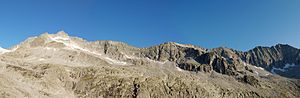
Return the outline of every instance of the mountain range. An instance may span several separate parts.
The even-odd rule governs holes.
[[[194,45],[182,44],[171,42],[167,42],[159,45],[146,48],[138,48],[122,42],[110,41],[96,41],[90,42],[78,37],[73,37],[62,31],[55,34],[51,34],[45,33],[35,37],[31,37],[19,44],[9,49],[0,48],[0,97],[9,98],[29,97],[30,98],[82,98],[101,98],[114,97],[151,98],[172,97],[204,98],[237,97],[242,98],[255,97],[300,98],[300,50],[287,44],[279,44],[269,47],[258,46],[248,51],[240,51],[229,48],[222,47],[210,49],[205,48]]]

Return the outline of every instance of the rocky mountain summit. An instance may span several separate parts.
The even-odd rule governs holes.
[[[147,48],[140,48],[134,47],[122,42],[108,41],[99,41],[89,42],[83,39],[76,37],[72,37],[62,31],[55,34],[51,34],[45,33],[39,36],[30,38],[10,49],[6,49],[0,48],[0,97],[9,98],[21,97],[38,98],[75,98],[79,97],[90,98],[124,97],[143,98],[187,97],[196,98],[243,97],[261,97],[296,98],[300,98],[300,50],[288,45],[280,44],[270,47],[262,47],[260,46],[245,52],[223,47],[211,49],[204,48],[193,45],[188,45],[169,42]]]

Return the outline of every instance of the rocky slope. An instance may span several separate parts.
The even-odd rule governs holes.
[[[212,97],[216,98],[223,97],[268,97],[293,98],[300,97],[299,65],[300,53],[299,49],[286,45],[279,44],[271,47],[257,47],[251,50],[244,52],[226,48],[207,49],[192,45],[186,45],[170,42],[147,48],[137,48],[121,42],[107,41],[101,41],[89,42],[83,39],[69,36],[63,32],[59,32],[56,34],[50,34],[46,33],[39,36],[30,38],[9,50],[0,48],[0,97],[8,98],[23,97],[38,98],[43,97],[54,98],[61,97],[68,98],[87,97],[85,98],[130,97],[136,98],[169,97],[193,97],[191,98]]]

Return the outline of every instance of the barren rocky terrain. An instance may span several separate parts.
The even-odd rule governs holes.
[[[62,31],[55,34],[51,34],[45,33],[39,36],[29,38],[23,42],[9,49],[0,48],[0,98],[104,98],[108,98],[112,97],[117,98],[207,98],[255,98],[259,97],[266,98],[300,98],[300,50],[289,45],[281,44],[269,47],[265,47],[259,46],[245,52],[223,47],[211,49],[208,49],[197,46],[169,42],[146,48],[140,48],[134,47],[122,42],[108,41],[99,41],[89,42],[81,38],[70,36]]]

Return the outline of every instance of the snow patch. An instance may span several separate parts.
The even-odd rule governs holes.
[[[68,37],[57,36],[51,39],[56,40],[63,40],[66,41],[71,39]]]
[[[286,65],[282,68],[287,69],[288,69],[288,68],[296,66],[294,63],[290,64],[286,63],[288,64],[284,64]]]
[[[123,65],[127,65],[127,62],[116,60],[108,57],[96,52],[88,50],[88,49],[83,48],[78,45],[77,44],[77,43],[72,42],[69,37],[65,37],[57,36],[55,37],[50,37],[50,40],[53,41],[57,42],[62,43],[66,46],[71,49],[78,50],[92,54],[93,54],[102,59],[104,59],[110,64]]]
[[[182,69],[177,66],[176,65],[176,69],[179,71],[184,71]]]
[[[58,37],[50,37],[50,40],[53,41],[57,42],[62,43],[69,48],[83,51],[88,52],[95,54],[95,53],[92,52],[88,50],[81,47],[75,43],[70,40],[70,38],[66,37],[56,36]],[[99,55],[98,53],[97,55]]]
[[[275,74],[276,74],[275,71],[276,70],[283,72],[287,71],[284,69],[272,67],[272,68],[271,72]]]
[[[46,47],[44,48],[47,50],[52,50],[57,51],[57,49],[56,48]]]
[[[242,61],[243,65],[246,66],[248,65],[246,62]]]
[[[256,71],[255,70],[256,75],[258,75],[260,74]]]
[[[105,59],[109,62],[107,63],[114,64],[123,65],[127,65],[127,62],[120,61],[118,60],[112,59],[108,57],[104,57],[104,59]]]
[[[177,43],[173,43],[176,45],[183,47],[192,47],[194,46],[181,44]]]
[[[221,58],[227,61],[228,61],[228,58],[226,58],[222,56]]]
[[[167,60],[162,62],[160,61],[156,61],[149,58],[146,58],[146,60],[156,63],[160,64],[164,64],[168,61]]]
[[[56,37],[50,37],[50,41],[54,41],[57,42],[62,43],[69,48],[74,49],[82,50],[83,51],[87,51],[87,50],[82,48],[75,43],[71,41],[68,37],[64,37],[58,36]]]
[[[44,61],[45,59],[44,58],[40,58],[40,59],[37,60],[39,61]]]
[[[251,65],[243,61],[242,62],[244,66],[252,66],[257,69],[264,70],[266,70],[264,68],[257,66]]]
[[[264,70],[264,68],[260,67],[254,66],[254,68],[262,70]]]
[[[1,46],[0,48],[0,55],[6,53],[16,51],[19,47],[20,46],[16,46],[16,47],[10,50],[2,48]]]
[[[8,50],[1,47],[0,48],[0,55],[8,52],[11,52],[13,50]]]
[[[286,65],[282,68],[277,68],[273,66],[271,70],[271,71],[274,75],[275,73],[276,75],[275,70],[277,70],[282,72],[286,72],[289,68],[296,66],[294,63],[290,64],[289,63],[285,64]]]
[[[130,59],[136,59],[138,57],[135,57],[129,56],[121,52],[121,53],[125,58]]]

